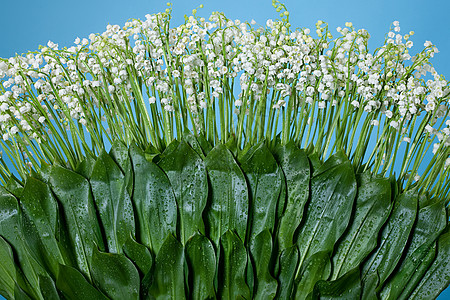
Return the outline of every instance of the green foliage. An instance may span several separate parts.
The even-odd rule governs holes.
[[[419,194],[416,189],[396,191],[397,182],[367,173],[356,174],[352,165],[343,152],[337,153],[323,163],[292,143],[270,146],[265,142],[260,142],[237,155],[232,142],[211,148],[207,142],[192,135],[181,141],[173,141],[162,154],[153,149],[144,152],[135,146],[129,148],[115,142],[110,153],[103,152],[96,158],[88,158],[75,170],[56,165],[43,168],[41,173],[26,179],[25,185],[15,184],[0,188],[0,294],[9,299],[288,299],[374,299],[428,299],[437,297],[450,283],[450,236],[445,202]]]

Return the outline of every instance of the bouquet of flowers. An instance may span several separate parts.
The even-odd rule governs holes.
[[[437,297],[450,283],[449,182],[450,149],[449,82],[432,67],[430,60],[438,50],[430,41],[425,42],[423,50],[411,57],[413,31],[402,36],[398,22],[394,22],[383,44],[373,52],[368,50],[369,33],[349,22],[332,33],[325,22],[317,21],[314,35],[309,28],[292,29],[285,5],[272,1],[281,18],[262,25],[230,19],[218,11],[206,19],[197,15],[196,8],[179,27],[170,27],[172,7],[169,2],[167,11],[128,21],[123,27],[108,25],[104,33],[76,39],[74,46],[61,48],[51,41],[40,50],[0,60],[0,115],[2,155],[0,165],[0,294],[9,299],[217,299],[336,299],[428,299]]]

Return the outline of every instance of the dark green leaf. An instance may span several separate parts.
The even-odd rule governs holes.
[[[43,259],[39,242],[39,237],[31,225],[23,216],[17,200],[13,195],[0,186],[0,235],[10,244],[12,249],[16,252],[18,261],[22,270],[32,289],[30,292],[35,292],[34,297],[39,297],[39,290],[38,275],[48,275],[44,268],[45,262],[41,260]],[[37,251],[30,250],[25,234],[30,238],[30,241]],[[23,289],[25,285],[21,285],[20,288]]]
[[[278,278],[279,282],[279,286],[277,295],[279,299],[291,299],[292,294],[294,285],[295,273],[297,269],[299,258],[299,253],[298,249],[296,245],[286,249],[282,252],[279,261],[280,269]]]
[[[60,297],[56,288],[55,283],[50,277],[46,276],[39,276],[39,284],[41,292],[45,300],[56,300],[60,299]]]
[[[315,253],[311,256],[306,259],[301,267],[299,275],[296,280],[297,284],[295,298],[298,299],[305,299],[308,295],[312,293],[315,285],[319,280],[325,280],[329,277],[331,269],[331,265],[329,252],[320,251]]]
[[[117,140],[113,144],[110,151],[110,156],[116,163],[120,168],[125,176],[124,180],[127,187],[128,194],[132,197],[133,189],[134,175],[133,171],[132,164],[129,154],[128,148],[121,141]]]
[[[108,252],[113,253],[122,253],[122,248],[129,236],[130,232],[135,234],[135,223],[133,207],[131,201],[127,188],[125,178],[120,169],[106,152],[102,152],[95,162],[90,181],[95,202],[106,237]]]
[[[155,266],[153,282],[149,290],[149,294],[156,299],[186,299],[186,294],[184,284],[185,280],[184,275],[184,269],[185,259],[183,247],[178,240],[177,240],[170,234],[165,240],[155,260]]]
[[[276,160],[282,169],[286,179],[287,193],[287,202],[286,207],[282,216],[277,238],[278,238],[280,250],[286,249],[290,247],[294,244],[294,234],[302,219],[304,207],[308,199],[309,195],[310,167],[307,157],[304,151],[297,148],[292,141],[286,145],[280,146],[276,148],[273,154]]]
[[[105,253],[94,249],[92,259],[92,277],[95,284],[102,292],[112,299],[139,299],[139,290],[140,282],[139,273],[131,261],[122,254]]]
[[[444,290],[449,286],[450,282],[450,230],[448,230],[440,236],[437,243],[437,254],[434,260],[409,298],[410,299],[435,299]]]
[[[183,134],[183,140],[190,145],[191,148],[203,159],[205,159],[205,155],[197,139],[191,132],[189,129],[186,129]]]
[[[43,244],[46,253],[45,260],[49,265],[51,273],[56,276],[59,264],[61,263],[65,263],[63,254],[61,253],[56,237],[55,239],[58,217],[58,207],[50,189],[46,184],[36,179],[29,177],[26,183],[20,199],[23,212],[26,214],[33,224]]]
[[[266,229],[256,236],[255,239],[251,240],[250,243],[251,254],[256,271],[255,282],[255,287],[256,291],[255,294],[254,299],[272,299],[275,297],[277,290],[277,282],[272,276],[269,271],[271,263],[272,249],[272,237],[268,229]]]
[[[89,266],[93,248],[97,245],[102,249],[104,249],[102,236],[98,222],[89,183],[84,177],[69,170],[58,166],[53,166],[51,170],[51,175],[49,179],[51,188],[59,200],[61,204],[68,229],[72,247],[74,249],[79,270],[86,276],[90,277]]]
[[[67,299],[88,300],[104,300],[108,299],[107,297],[89,283],[81,273],[76,269],[68,266],[60,265],[58,277],[56,283],[57,288],[62,292]]]
[[[356,199],[356,206],[355,211],[348,229],[339,242],[332,259],[333,269],[333,273],[331,279],[334,280],[358,266],[369,254],[376,246],[378,234],[382,226],[388,218],[391,206],[391,192],[389,179],[371,177],[370,173],[364,173],[360,178],[360,184]]]
[[[196,233],[192,238],[188,240],[185,247],[186,251],[186,257],[189,267],[189,274],[190,278],[189,282],[191,299],[211,299],[215,298],[214,281],[214,277],[216,273],[216,257],[213,245],[205,236]]]
[[[7,183],[6,188],[7,190],[15,196],[19,198],[23,190],[23,185],[21,181],[14,176],[14,174],[11,174],[10,178]]]
[[[180,217],[180,238],[183,246],[192,235],[198,231],[204,235],[204,226],[202,214],[206,204],[208,193],[207,175],[204,163],[198,155],[186,142],[182,141],[175,150],[162,158],[158,164],[164,171],[168,177],[173,188],[179,211]]]
[[[311,181],[311,199],[308,205],[305,217],[304,223],[300,228],[297,244],[300,252],[300,258],[299,269],[308,257],[312,257],[315,253],[322,252],[330,254],[333,249],[336,242],[344,232],[349,222],[356,193],[356,181],[351,164],[343,153],[338,152],[325,162],[315,173],[316,174]]]
[[[249,228],[247,232],[248,241],[252,239],[266,229],[273,233],[276,216],[278,201],[281,189],[282,175],[282,171],[278,166],[273,156],[265,144],[261,142],[245,153],[241,161],[241,166],[248,181],[251,198],[250,197],[249,220]]]
[[[245,272],[247,264],[247,254],[243,243],[236,234],[228,230],[221,238],[222,251],[221,260],[219,267],[219,288],[218,293],[220,299],[235,299],[239,298],[250,299],[250,290],[245,280]]]
[[[379,278],[379,286],[382,286],[385,281],[394,269],[399,261],[405,247],[416,217],[418,206],[418,196],[416,190],[409,190],[400,195],[395,201],[393,211],[381,233],[380,244],[364,264],[362,270],[362,275],[363,281],[371,273],[377,271]]]
[[[174,194],[171,186],[167,177],[161,169],[154,163],[146,160],[142,151],[135,147],[130,147],[130,154],[132,161],[135,181],[133,195],[133,199],[138,227],[137,234],[137,238],[139,242],[150,248],[153,253],[157,254],[168,234],[171,233],[175,234],[177,223],[177,207]]]
[[[0,236],[0,293],[9,299],[13,299],[17,273],[12,250],[8,243]]]
[[[143,245],[136,242],[130,232],[130,234],[128,238],[124,245],[123,249],[126,256],[132,260],[138,269],[142,274],[147,274],[151,268],[153,263],[153,259],[147,247]]]
[[[436,202],[421,208],[418,214],[417,221],[414,227],[411,240],[404,260],[393,276],[389,280],[382,292],[382,295],[388,295],[392,298],[398,298],[400,294],[405,295],[405,283],[408,283],[408,286],[415,286],[425,273],[424,268],[419,266],[430,260],[430,248],[435,242],[440,234],[444,229],[447,223],[447,216],[444,202]]]
[[[211,150],[205,160],[206,169],[208,173],[210,181],[210,203],[207,212],[207,220],[210,237],[218,249],[220,237],[228,230],[236,231],[241,239],[245,239],[246,233],[248,214],[248,190],[244,175],[228,149],[222,144],[218,144],[215,148]]]
[[[333,281],[318,281],[313,291],[319,295],[321,300],[332,299],[340,299],[344,300],[351,299],[360,299],[361,291],[360,273],[359,268],[355,268],[338,279]]]
[[[87,155],[78,165],[75,171],[77,173],[88,179],[90,178],[92,173],[95,161],[95,160],[96,159],[89,155]]]

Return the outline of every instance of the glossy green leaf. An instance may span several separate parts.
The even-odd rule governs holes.
[[[316,170],[315,175],[311,180],[311,198],[304,219],[304,224],[300,227],[297,244],[300,252],[300,260],[299,269],[305,260],[319,252],[330,253],[333,251],[335,244],[344,232],[350,220],[353,205],[356,194],[356,181],[351,164],[346,157],[344,153],[338,152],[325,162],[320,168]]]
[[[186,129],[183,134],[183,140],[188,143],[191,148],[204,160],[206,156],[196,137],[195,137],[189,129]]]
[[[413,275],[409,279],[408,284],[397,282],[404,286],[401,293],[398,298],[403,300],[408,299],[412,293],[416,288],[424,276],[426,272],[428,272],[429,268],[433,262],[436,256],[437,249],[437,240],[431,247],[430,246],[426,255],[422,256],[418,265],[416,264],[416,268]],[[402,279],[400,275],[398,281]],[[422,250],[421,247],[416,251]],[[416,263],[417,262],[413,260],[411,262]],[[395,281],[393,285],[395,288]]]
[[[112,299],[139,299],[139,294],[140,280],[138,271],[132,262],[122,254],[107,253],[101,252],[94,248],[92,259],[92,276],[94,284],[107,296]]]
[[[137,222],[138,227],[137,232],[137,240],[149,248],[157,255],[165,239],[169,233],[175,234],[177,223],[177,206],[172,188],[167,177],[161,169],[154,163],[146,160],[142,151],[137,148],[132,146],[130,149],[130,154],[132,161],[135,181],[133,195],[133,199]]]
[[[334,280],[358,266],[369,254],[377,245],[378,234],[389,215],[391,206],[391,190],[389,180],[383,178],[371,177],[370,173],[363,173],[360,178],[360,185],[357,192],[356,203],[354,214],[346,232],[339,242],[336,248],[332,259],[333,271],[331,279]]]
[[[105,300],[109,298],[106,296],[89,283],[86,279],[77,269],[67,266],[61,265],[59,268],[59,272],[56,283],[57,288],[62,292],[67,299],[88,300]]]
[[[180,242],[173,237],[173,235],[169,235],[165,240],[155,260],[155,269],[153,273],[153,282],[149,290],[149,295],[157,299],[186,299],[184,269],[185,259],[183,247]]]
[[[108,252],[115,253],[122,253],[122,248],[129,236],[130,232],[135,234],[135,221],[133,208],[130,196],[127,190],[125,178],[120,169],[109,155],[104,150],[96,160],[91,176],[90,182],[94,199],[107,242]]]
[[[38,278],[39,275],[47,275],[41,251],[41,244],[39,244],[39,236],[29,222],[23,216],[17,199],[2,187],[0,187],[0,234],[16,253],[19,264],[21,269],[32,290],[30,291],[36,299],[40,297]],[[32,244],[37,251],[32,251],[29,246],[25,235],[27,235],[33,243]],[[23,289],[25,285],[21,285],[20,288]]]
[[[39,276],[39,284],[41,292],[45,300],[56,300],[60,299],[60,295],[58,293],[55,283],[52,278],[51,278],[47,276]]]
[[[179,217],[180,239],[183,245],[192,235],[198,231],[203,234],[205,233],[202,215],[204,209],[206,205],[208,194],[208,186],[206,169],[203,161],[193,149],[183,140],[175,150],[162,158],[158,164],[164,171],[168,177],[174,192],[178,207],[179,213]]]
[[[211,299],[215,298],[214,279],[216,272],[216,257],[213,245],[205,236],[196,233],[186,244],[185,248],[186,252],[186,259],[189,266],[189,282],[191,299]]]
[[[448,230],[440,236],[437,243],[437,254],[433,262],[418,284],[416,288],[410,296],[409,299],[435,299],[444,290],[449,286],[450,282],[450,230]]]
[[[391,214],[386,224],[382,230],[380,237],[380,244],[364,264],[362,268],[362,279],[364,280],[371,273],[377,271],[379,276],[379,286],[381,286],[395,268],[401,257],[398,253],[403,253],[404,250],[416,218],[418,206],[418,196],[416,190],[409,190],[400,195],[396,200]]]
[[[16,197],[20,197],[21,194],[23,190],[23,185],[21,181],[14,176],[14,174],[13,173],[7,183],[5,188]]]
[[[276,160],[280,166],[286,178],[287,194],[287,203],[280,222],[277,239],[278,238],[280,250],[286,249],[290,247],[294,244],[294,234],[302,219],[304,207],[308,199],[309,195],[310,167],[308,159],[304,151],[297,148],[292,141],[287,144],[276,148],[273,154]]]
[[[235,231],[242,240],[246,238],[246,234],[248,215],[248,205],[249,199],[248,190],[244,175],[228,149],[223,144],[219,144],[211,150],[205,160],[206,169],[208,173],[210,182],[210,196],[207,213],[207,224],[209,231],[209,236],[218,249],[220,237],[228,230]]]
[[[23,212],[27,215],[32,222],[42,242],[47,255],[44,255],[49,265],[50,271],[55,277],[60,263],[65,263],[64,256],[61,252],[56,236],[58,217],[58,206],[49,187],[44,183],[36,179],[29,177],[26,183],[20,199]]]
[[[90,178],[93,170],[93,169],[96,159],[89,155],[87,155],[78,165],[75,171],[77,173],[88,179]]]
[[[89,183],[84,177],[67,169],[57,166],[52,166],[49,180],[51,188],[59,200],[62,207],[68,230],[72,247],[76,255],[76,259],[79,270],[86,276],[90,277],[89,267],[93,248],[97,245],[102,249],[104,249],[102,236],[96,213]]]
[[[116,140],[113,144],[109,153],[111,157],[116,163],[120,168],[122,172],[125,176],[124,180],[127,187],[128,193],[131,197],[133,192],[134,176],[133,169],[131,159],[129,155],[128,147],[118,140]]]
[[[0,293],[9,299],[13,299],[17,273],[12,250],[8,243],[0,236]]]
[[[406,294],[405,288],[405,282],[412,286],[416,285],[423,276],[425,269],[418,267],[430,259],[430,248],[435,242],[440,234],[445,228],[447,224],[447,216],[445,208],[445,203],[441,202],[436,202],[421,208],[418,213],[417,221],[413,229],[411,240],[404,260],[394,274],[389,280],[383,290],[381,295],[388,295],[392,298],[398,298],[402,294]]]
[[[279,266],[280,264],[278,279],[279,282],[277,296],[278,299],[291,299],[292,293],[293,293],[295,274],[298,266],[299,256],[299,252],[296,244],[284,250],[281,254],[279,260]]]
[[[306,259],[301,267],[299,275],[296,280],[297,284],[296,288],[295,299],[304,299],[313,292],[314,287],[317,282],[321,280],[325,280],[329,277],[331,269],[330,255],[329,252],[321,251],[315,253],[311,256]]]
[[[272,299],[275,297],[277,290],[277,282],[270,273],[271,260],[272,256],[272,247],[273,249],[272,241],[272,237],[268,229],[266,229],[259,234],[252,240],[250,242],[250,249],[254,267],[256,271],[255,274],[255,294],[254,299]]]
[[[282,178],[281,180],[282,173],[273,156],[265,144],[261,142],[246,152],[240,160],[242,169],[247,178],[250,192],[249,219],[249,228],[247,231],[247,242],[255,237],[260,233],[266,229],[273,233],[275,224],[278,201],[281,189]]]
[[[126,256],[132,260],[138,269],[142,274],[147,274],[150,270],[153,264],[153,259],[147,247],[143,245],[136,242],[130,232],[130,234],[128,238],[124,245],[123,249]]]
[[[250,299],[250,290],[245,280],[246,276],[245,274],[247,263],[247,254],[243,243],[236,234],[228,230],[221,238],[220,242],[222,247],[221,258],[220,256],[219,274],[218,295],[220,299],[235,299],[239,298]]]
[[[331,299],[335,300],[340,299],[344,300],[351,299],[360,299],[361,294],[361,290],[360,273],[359,268],[355,268],[342,276],[338,279],[333,281],[320,281],[316,283],[314,290],[315,296],[322,300]]]

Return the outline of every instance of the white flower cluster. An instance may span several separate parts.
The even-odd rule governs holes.
[[[74,130],[77,121],[86,127],[91,134],[106,119],[109,128],[133,128],[129,122],[139,124],[133,104],[142,99],[157,129],[159,121],[187,125],[189,120],[199,130],[206,130],[204,112],[221,110],[233,117],[237,128],[242,118],[254,118],[263,103],[274,115],[281,110],[292,113],[291,121],[305,116],[304,111],[309,110],[311,121],[315,112],[338,108],[348,114],[366,114],[371,126],[384,125],[402,134],[402,140],[411,143],[411,136],[407,136],[410,122],[422,114],[427,118],[426,132],[439,138],[437,150],[449,146],[450,126],[448,120],[444,129],[432,127],[443,125],[437,120],[448,117],[449,83],[439,75],[428,61],[439,50],[427,40],[424,50],[413,56],[409,54],[413,32],[401,36],[399,22],[394,22],[393,30],[388,33],[384,44],[373,53],[369,53],[368,46],[369,33],[363,29],[356,30],[349,21],[344,28],[337,27],[337,38],[333,37],[325,22],[316,22],[315,38],[308,28],[291,30],[287,11],[280,14],[287,18],[282,21],[267,20],[265,27],[237,20],[230,20],[220,13],[213,13],[208,20],[194,16],[187,17],[185,24],[169,29],[170,11],[153,15],[146,15],[146,19],[127,22],[124,27],[108,25],[104,33],[75,39],[75,46],[59,50],[57,44],[50,42],[38,51],[0,61],[0,78],[3,78],[0,100],[0,123],[3,140],[8,140],[20,133],[31,141],[42,142],[58,131],[48,129],[61,125],[66,129]],[[233,88],[239,79],[240,91],[235,97]],[[229,121],[227,130],[233,129]]]

